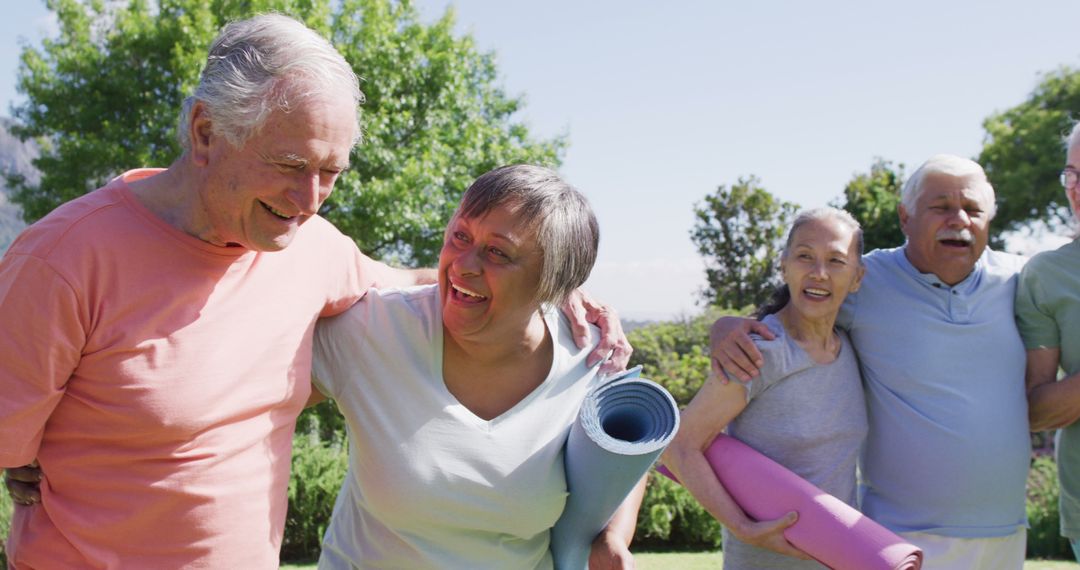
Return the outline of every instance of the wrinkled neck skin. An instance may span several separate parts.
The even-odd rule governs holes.
[[[193,168],[189,159],[189,153],[186,152],[164,171],[151,177],[130,182],[129,186],[136,199],[145,207],[165,222],[188,234],[202,239],[208,224],[203,213],[199,189],[202,183],[201,170]]]
[[[453,364],[466,363],[470,365],[495,366],[506,363],[513,364],[529,358],[541,352],[546,340],[550,336],[539,308],[529,314],[526,321],[514,326],[501,326],[497,329],[474,335],[457,335],[444,327],[444,359]]]
[[[836,313],[818,318],[808,318],[798,312],[793,303],[789,302],[777,314],[788,335],[813,358],[816,362],[823,363],[831,362],[839,352],[840,344],[839,338],[834,331],[835,322],[837,317]]]

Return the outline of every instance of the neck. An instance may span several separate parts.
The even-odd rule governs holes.
[[[132,193],[139,202],[162,220],[183,232],[213,244],[205,238],[209,225],[204,214],[198,189],[199,179],[186,160],[187,156],[186,152],[164,171],[154,176],[134,181],[129,184]]]
[[[478,335],[474,337],[467,335],[458,336],[444,327],[444,349],[445,357],[460,358],[471,364],[486,366],[509,362],[518,362],[542,352],[548,333],[547,328],[539,309],[532,311],[525,322],[517,326],[503,327],[489,334]]]
[[[904,252],[905,257],[918,272],[925,274],[932,274],[943,283],[951,287],[961,282],[969,276],[974,270],[974,266],[959,269],[955,271],[936,271],[927,267],[921,260],[913,259],[909,248],[905,245]]]
[[[830,353],[834,351],[838,345],[834,330],[836,315],[818,318],[808,318],[799,313],[790,301],[777,314],[788,335],[796,341],[800,346],[809,347]]]

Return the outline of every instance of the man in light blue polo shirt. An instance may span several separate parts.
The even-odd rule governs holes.
[[[995,210],[993,190],[978,164],[956,156],[938,155],[925,162],[904,185],[898,217],[908,241],[900,248],[874,251],[864,257],[866,272],[862,288],[846,300],[836,325],[847,329],[860,359],[871,427],[860,462],[863,512],[924,549],[926,569],[1020,569],[1025,555],[1025,487],[1030,451],[1024,382],[1025,350],[1012,318],[1016,279],[1025,259],[987,249],[989,223]],[[744,337],[746,332],[767,333],[757,322],[723,319],[713,326],[713,363],[741,380],[750,378],[761,358]]]

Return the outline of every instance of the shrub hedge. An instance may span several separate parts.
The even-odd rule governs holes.
[[[339,442],[322,442],[315,433],[299,433],[294,437],[291,476],[288,488],[288,512],[281,554],[282,560],[312,560],[318,557],[322,539],[330,519],[335,501],[346,473],[348,463],[346,447]]]
[[[1071,559],[1073,555],[1068,540],[1060,536],[1059,511],[1059,483],[1055,461],[1050,455],[1038,456],[1032,463],[1027,480],[1027,497],[1026,512],[1029,524],[1027,547],[1027,558]]]
[[[7,492],[5,487],[0,487],[0,568],[7,568],[6,537],[8,536],[10,529],[13,504],[11,499]]]

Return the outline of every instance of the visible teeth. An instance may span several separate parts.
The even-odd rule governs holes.
[[[808,288],[803,291],[811,295],[817,296],[821,296],[823,297],[831,294],[826,290],[819,289],[815,288]]]
[[[261,202],[264,207],[269,211],[280,218],[288,219],[292,217],[276,209],[272,206],[263,202]]]
[[[455,290],[464,295],[471,297],[482,299],[487,298],[482,295],[473,291],[466,289],[454,284],[451,284],[451,287]]]

